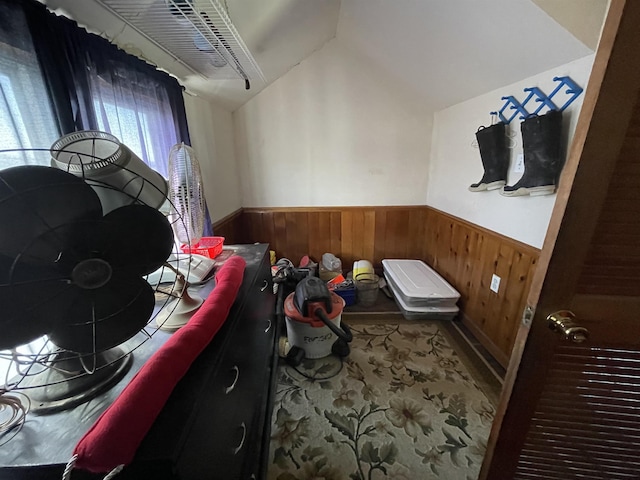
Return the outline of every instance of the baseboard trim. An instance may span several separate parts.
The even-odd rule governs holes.
[[[496,346],[494,344],[488,336],[462,311],[460,317],[464,326],[470,330],[471,332],[482,345],[495,359],[499,363],[506,369],[508,367],[509,357]]]

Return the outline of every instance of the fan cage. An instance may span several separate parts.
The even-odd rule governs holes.
[[[52,166],[81,177],[91,185],[111,186],[110,191],[100,188],[95,191],[100,198],[105,213],[130,202],[129,198],[133,197],[137,203],[142,203],[156,209],[160,208],[165,201],[168,187],[166,181],[160,174],[149,167],[114,136],[108,133],[94,130],[86,130],[66,135],[57,140],[50,149]],[[122,193],[116,198],[113,193],[114,190]]]
[[[96,366],[96,358],[106,350],[93,349],[90,353],[70,352],[56,346],[45,335],[32,341],[8,350],[0,350],[0,414],[9,404],[13,409],[20,400],[16,400],[15,396],[23,397],[29,390],[59,384],[98,372],[109,365]],[[155,306],[152,314],[142,329],[120,345],[123,354],[113,361],[121,360],[138,350],[161,330],[162,324],[158,324],[156,320],[163,311],[169,319],[179,303],[172,301],[181,297],[183,291],[177,291],[177,279],[170,283],[152,285],[155,299]],[[27,380],[42,374],[48,370],[58,368],[51,363],[53,358],[63,352],[76,357],[83,371],[65,372],[70,375],[63,380],[42,384],[32,382],[27,386]],[[10,441],[19,431],[29,408],[28,402],[22,402],[23,415],[15,415],[13,421],[6,421],[0,416],[0,445]],[[94,190],[102,188],[110,190],[116,190],[127,197],[131,203],[147,205],[137,193],[124,192],[109,184],[100,181],[92,180],[90,184]],[[173,229],[184,221],[170,198],[155,185],[147,181],[150,186],[163,194],[165,202],[173,213],[170,217],[164,214]],[[0,150],[0,155],[17,151],[26,151],[43,154],[46,152],[50,155],[56,153],[56,144],[47,149],[20,149]],[[174,237],[172,256],[177,262],[188,259],[191,255],[182,253],[179,244]],[[91,160],[91,164],[97,165],[105,160],[83,152],[73,152]],[[166,272],[173,269],[165,262],[160,271],[160,278],[164,278]],[[180,270],[187,278],[190,273],[190,263],[186,260],[186,270]],[[117,167],[137,176],[135,171],[118,164]],[[86,170],[81,170],[78,176],[86,179]],[[98,323],[93,319],[87,319],[84,325]],[[3,432],[12,432],[7,439]],[[157,205],[148,205],[157,210]],[[136,239],[143,242],[148,239]],[[83,160],[83,166],[88,163]],[[39,282],[34,279],[34,285]],[[68,147],[65,152],[70,153]]]
[[[200,167],[192,148],[182,143],[173,146],[169,154],[169,177],[168,181],[169,187],[169,197],[171,201],[171,205],[169,218],[173,226],[176,236],[181,243],[192,246],[197,244],[201,238],[204,228],[204,221],[205,199],[202,184]]]
[[[106,132],[94,131],[82,131],[69,134],[57,140],[50,149],[52,161],[56,167],[74,174],[79,174],[90,175],[92,171],[97,171],[112,167],[124,166],[128,161],[125,156],[128,152],[116,137]],[[106,158],[97,156],[96,148],[98,147],[97,141],[102,145],[110,147],[113,153],[107,155]],[[91,140],[92,151],[88,152],[81,150],[74,150],[74,144]]]

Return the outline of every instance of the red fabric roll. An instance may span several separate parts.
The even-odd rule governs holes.
[[[144,365],[122,392],[113,404],[108,407],[75,447],[74,452],[77,456],[75,467],[96,473],[109,472],[119,465],[131,463],[138,447],[164,405],[176,384],[185,374],[194,360],[210,342],[226,319],[242,282],[246,262],[240,256],[233,256],[227,260],[216,274],[216,286],[200,308],[185,326],[176,332]]]

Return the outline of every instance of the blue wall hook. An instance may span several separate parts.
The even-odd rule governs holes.
[[[501,121],[508,124],[520,113],[522,115],[528,115],[526,110],[521,103],[512,96],[504,96],[501,100],[507,100],[499,111],[495,112],[495,111],[489,113],[492,115],[498,115]],[[508,118],[506,118],[503,113],[507,108],[516,111]]]
[[[537,87],[531,87],[523,89],[526,92],[530,92],[523,104],[526,105],[532,98],[537,97],[533,100],[541,104],[531,113],[525,116],[520,117],[523,119],[530,115],[537,115],[545,106],[549,108],[549,110],[556,110],[558,109],[552,100]]]
[[[524,101],[520,102],[513,96],[504,96],[500,99],[506,100],[502,107],[499,111],[493,111],[489,113],[492,115],[498,115],[501,121],[508,124],[519,114],[522,120],[532,115],[537,115],[545,106],[550,110],[557,110],[564,111],[584,90],[579,86],[568,76],[553,77],[553,82],[559,82],[550,95],[546,95],[539,87],[530,87],[523,90],[528,93]],[[553,97],[560,92],[563,87],[567,87],[564,93],[569,97],[560,108],[553,102]],[[531,112],[527,111],[527,106],[532,101],[538,106]],[[514,110],[513,114],[507,118],[503,113],[506,109]]]
[[[579,97],[583,90],[580,86],[575,83],[571,78],[567,76],[561,77],[554,77],[553,80],[560,82],[549,97],[552,97],[558,93],[563,86],[567,87],[565,93],[571,96],[560,108],[561,111],[565,110],[575,99]]]

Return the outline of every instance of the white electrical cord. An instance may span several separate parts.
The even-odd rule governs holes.
[[[74,454],[67,464],[63,473],[62,480],[71,480],[71,474],[74,468],[77,461],[78,455]],[[102,480],[109,480],[113,479],[116,475],[122,471],[124,467],[124,463],[116,467],[107,474]]]
[[[27,396],[19,392],[14,392],[0,391],[0,446],[4,445],[17,434],[25,423],[26,416],[30,408],[30,401]],[[13,435],[7,434],[13,430]],[[6,435],[7,439],[3,439]]]

